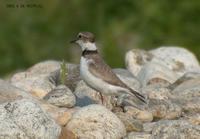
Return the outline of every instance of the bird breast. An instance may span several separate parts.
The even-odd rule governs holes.
[[[82,56],[81,58],[80,65],[80,74],[82,78],[87,84],[87,85],[96,90],[103,93],[103,94],[108,95],[117,95],[115,96],[119,95],[119,91],[127,91],[123,89],[125,88],[123,88],[109,84],[101,79],[102,78],[98,78],[92,74],[89,70],[89,66],[90,62],[95,62],[91,59],[89,59]]]

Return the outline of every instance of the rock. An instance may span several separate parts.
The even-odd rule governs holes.
[[[199,87],[200,82],[200,78],[192,78],[194,79],[187,80],[182,83],[175,88],[172,92],[173,96],[175,102],[182,107],[183,111],[187,114],[191,114],[200,113],[200,85]]]
[[[69,131],[73,132],[78,138],[84,138],[91,139],[95,138],[99,139],[102,138],[119,139],[125,136],[126,134],[126,130],[123,123],[118,119],[116,115],[115,115],[104,107],[100,105],[94,104],[82,108],[78,111],[75,113],[74,113],[72,118],[68,123],[66,127]]]
[[[123,139],[152,139],[151,134],[146,133],[142,132],[132,132],[128,133],[128,135]]]
[[[53,118],[57,123],[58,124],[62,126],[66,125],[67,123],[71,118],[73,113],[69,110],[61,108],[59,108],[55,109],[56,110],[49,112],[48,110],[48,112]]]
[[[138,132],[143,130],[143,126],[141,121],[134,119],[135,118],[122,112],[118,112],[116,113],[115,113],[119,119],[123,122],[126,128],[126,130],[127,132],[136,131]]]
[[[42,110],[38,104],[31,99],[18,99],[13,101],[2,103],[0,105],[0,137],[3,138],[21,139],[28,138],[37,138],[50,139],[54,139],[59,137],[61,131],[60,126],[55,123],[53,119]]]
[[[66,64],[67,75],[66,73],[64,83],[68,88],[69,86],[70,90],[74,91],[76,87],[76,86],[81,79],[80,74],[80,72],[79,65],[73,64],[67,63],[69,64]],[[59,69],[51,73],[49,78],[58,85],[61,84],[61,70]]]
[[[168,68],[181,76],[185,73],[188,72],[192,72],[199,71],[199,64],[197,59],[194,54],[187,50],[188,49],[177,47],[160,47],[158,48],[150,51],[151,55],[152,54],[157,58],[156,60],[162,61],[162,63],[166,65]],[[152,61],[155,60],[154,58]]]
[[[60,66],[61,62],[55,61],[43,61],[45,62],[41,62],[33,66],[26,71],[24,72],[17,73],[14,75],[13,76],[10,81],[13,85],[22,89],[28,92],[37,97],[42,98],[49,92],[59,84],[60,84]],[[72,64],[67,63],[66,65],[67,75],[65,83],[70,88],[74,90],[75,87],[77,82],[80,80],[79,70],[78,65]]]
[[[42,98],[50,91],[54,88],[55,88],[55,84],[51,83],[48,78],[44,75],[39,75],[41,76],[38,76],[27,78],[24,79],[16,82],[11,82],[11,84],[26,91],[27,92],[31,93],[34,97],[35,96],[39,98]]]
[[[133,49],[133,50],[127,52],[125,58],[126,67],[133,75],[137,76],[144,64],[145,64],[151,61],[154,56],[150,53],[146,51],[137,49]]]
[[[101,103],[99,92],[98,92],[91,88],[87,86],[85,82],[84,81],[80,81],[77,85],[76,89],[75,89],[74,93],[77,97],[77,104],[75,105],[80,106],[86,106],[91,104],[100,103]]]
[[[184,120],[174,120],[170,121],[168,120],[158,121],[157,123],[153,129],[152,134],[152,135],[154,139],[199,139],[200,135],[200,126],[193,125],[188,122]]]
[[[154,117],[154,118],[163,119],[175,119],[181,116],[182,110],[177,104],[171,102],[171,100],[164,100],[150,99],[149,104],[149,108],[152,113]]]
[[[76,90],[75,88],[74,94],[77,96],[76,101],[76,106],[80,106],[81,107],[86,106],[92,104],[102,104],[102,101],[100,93],[89,87],[88,87],[84,81],[80,81],[77,85]],[[110,109],[112,109],[111,98],[112,97],[108,96],[102,94],[103,96],[103,102],[106,107]]]
[[[62,127],[62,129],[59,139],[78,139],[74,133],[68,130],[64,127]]]
[[[138,91],[139,93],[140,91],[141,85],[137,78],[132,75],[128,70],[122,69],[115,69],[113,70],[118,77],[128,86],[134,90]]]
[[[200,113],[200,97],[196,97],[198,98],[189,99],[191,100],[184,102],[186,103],[182,103],[181,108],[182,106],[183,111],[188,114],[189,112],[191,114]],[[179,101],[181,101],[180,98]]]
[[[54,71],[59,69],[60,67],[60,62],[56,61],[54,61],[48,60],[50,61],[46,61],[38,63],[34,65],[27,70],[23,72],[19,72],[13,75],[11,79],[10,78],[10,82],[14,83],[17,82],[21,81],[28,78],[39,76],[43,75],[44,76],[45,74],[45,77],[51,74],[51,72],[55,72]]]
[[[164,65],[160,63],[150,62],[152,63],[148,63],[143,66],[137,76],[137,77],[140,81],[141,82],[143,87],[148,86],[146,85],[159,84],[163,84],[164,86],[168,86],[172,83],[176,81],[178,77],[174,72],[169,69]]]
[[[147,133],[152,133],[152,131],[157,122],[152,122],[148,123],[144,123],[143,126],[143,131]]]
[[[49,104],[45,102],[40,101],[40,106],[55,120],[57,124],[61,125],[62,126],[66,125],[68,121],[72,118],[73,113],[77,111],[78,110],[80,109],[78,107],[70,108],[71,109],[65,108],[59,108],[53,105]]]
[[[56,106],[65,107],[73,107],[75,105],[76,101],[76,99],[74,95],[69,88],[64,85],[60,85],[58,86],[48,93],[43,99],[47,101],[47,102]]]
[[[36,64],[29,68],[26,72],[28,75],[29,76],[34,76],[48,74],[48,75],[52,72],[53,72],[58,69],[60,68],[60,64],[61,62],[53,60],[46,60],[48,61],[44,61]]]
[[[198,125],[200,126],[200,113],[198,113],[196,114],[187,116],[187,119],[191,124]]]
[[[152,76],[155,78],[153,81],[154,82],[161,79],[165,82],[165,80],[170,82],[170,83],[178,79],[179,77],[188,72],[196,72],[200,73],[200,67],[198,62],[194,54],[183,48],[175,47],[161,47],[156,49],[155,49],[148,52],[143,50],[134,49],[126,53],[125,62],[126,60],[126,66],[127,68],[133,75],[138,76],[139,73],[141,73],[142,67],[145,71],[144,66],[147,65],[152,65],[152,67],[150,71],[148,71],[149,67],[147,68],[146,66],[146,71],[144,72],[143,70],[143,74],[139,74],[142,75],[147,76],[146,78],[148,79],[152,79]],[[153,63],[157,63],[156,68],[151,64]],[[155,68],[155,70],[153,70],[153,76],[150,72]],[[144,73],[148,72],[148,76]],[[156,79],[157,75],[160,78]],[[174,75],[174,76],[171,75],[175,74]],[[149,81],[145,82],[148,83],[148,82]]]
[[[143,88],[143,92],[146,93],[149,99],[152,99],[165,100],[169,99],[173,97],[171,93],[171,90],[166,87],[161,86],[157,84],[155,85],[150,85]]]
[[[197,79],[193,79],[185,81],[175,88],[172,92],[173,95],[175,95],[175,97],[180,99],[187,100],[191,99],[195,97],[200,97],[200,85],[199,87],[200,82],[200,78],[195,78]]]
[[[175,88],[172,92],[174,101],[175,102],[183,109],[184,113],[189,114],[191,114],[200,113],[200,85],[199,87],[200,82],[200,78],[198,77],[196,78],[190,79],[183,82],[176,87]]]
[[[0,104],[3,103],[10,101],[12,101],[16,99],[25,98],[32,99],[32,96],[26,92],[16,87],[5,81],[1,80],[0,81]]]
[[[130,116],[143,122],[149,122],[153,120],[153,116],[152,113],[145,110],[140,110],[134,107],[130,106],[127,106],[124,108],[126,112],[125,112],[127,116],[128,114],[130,118]]]
[[[173,90],[178,86],[184,82],[189,80],[194,79],[200,78],[200,73],[190,72],[188,72],[186,73],[178,79],[172,84],[169,86],[167,87],[172,90]]]
[[[13,101],[19,99],[25,98],[30,99],[37,102],[42,108],[42,109],[46,110],[49,115],[51,115],[58,124],[62,125],[66,124],[66,123],[69,119],[68,115],[72,116],[69,113],[69,110],[58,108],[50,104],[48,104],[45,102],[38,100],[37,100],[34,98],[28,93],[12,85],[7,82],[3,81],[0,80],[0,104],[3,103]],[[67,114],[66,112],[67,110]]]

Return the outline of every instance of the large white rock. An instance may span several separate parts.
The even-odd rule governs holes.
[[[143,87],[144,87],[151,84],[164,84],[169,85],[169,84],[174,82],[176,81],[178,77],[177,74],[176,74],[167,67],[161,63],[151,62],[150,63],[146,63],[141,69],[137,76],[141,83],[142,83]]]
[[[104,139],[102,138],[111,139],[119,139],[125,136],[126,132],[126,130],[124,124],[118,119],[116,115],[115,115],[104,107],[100,105],[94,104],[92,105],[91,105],[84,107],[75,113],[72,118],[68,123],[66,127],[68,130],[73,132],[78,138],[97,139]]]
[[[36,64],[31,67],[27,70],[28,74],[33,75],[31,76],[36,75],[45,74],[49,74],[54,71],[60,68],[60,63],[59,61],[51,60],[46,60],[48,61],[44,61]]]
[[[179,98],[183,99],[187,99],[185,100],[190,99],[195,97],[197,97],[195,98],[200,97],[200,77],[198,78],[185,81],[176,87],[172,92],[172,94],[173,94]]]
[[[151,139],[154,138],[150,135],[152,134],[142,132],[131,132],[123,139]]]
[[[56,124],[54,120],[42,110],[38,104],[32,100],[28,99],[21,99],[10,102],[7,102],[0,104],[0,138],[25,139],[31,138],[46,139],[54,139],[58,138],[61,131],[61,130],[60,126]]]
[[[76,99],[74,95],[69,88],[64,85],[60,85],[58,86],[48,93],[43,99],[47,101],[47,102],[56,106],[63,107],[73,107],[75,105],[76,101]]]
[[[172,47],[160,47],[156,49],[150,51],[153,55],[167,66],[167,67],[173,71],[174,71],[180,75],[180,76],[187,72],[198,71],[200,71],[199,63],[197,59],[193,53],[188,50],[184,48],[171,46]],[[156,60],[157,59],[153,59],[152,61]]]
[[[55,88],[55,82],[51,81],[49,77],[51,72],[52,72],[60,68],[60,62],[56,61],[45,61],[34,65],[24,72],[20,72],[13,75],[13,76],[10,80],[11,84],[28,92],[40,98],[44,97],[46,94],[54,88]]]
[[[137,49],[133,49],[133,50],[128,51],[125,56],[125,61],[127,69],[134,75],[137,76],[141,69],[143,65],[151,61],[154,56],[150,53],[146,51]]]
[[[49,92],[56,87],[56,85],[60,84],[60,66],[61,62],[57,61],[53,61],[49,60],[50,61],[46,61],[38,63],[34,65],[27,70],[23,72],[21,72],[14,74],[10,80],[11,84],[28,92],[37,97],[42,98]],[[78,65],[67,63],[66,66],[67,74],[65,77],[65,84],[71,88],[69,89],[74,89],[76,85],[76,84],[80,79],[78,67]]]
[[[14,82],[10,82],[13,83],[11,84],[26,91],[27,92],[28,92],[37,97],[42,98],[49,92],[54,88],[56,87],[54,83],[50,82],[50,81],[46,75],[40,75],[38,76],[28,77],[19,81]]]
[[[163,119],[176,119],[180,117],[182,113],[182,108],[178,105],[174,103],[171,102],[173,101],[166,99],[167,100],[154,99],[150,99],[149,104],[149,109],[152,113],[154,117],[154,118]]]
[[[126,66],[129,71],[134,75],[137,76],[144,65],[148,64],[149,63],[158,63],[165,66],[166,67],[170,70],[179,75],[178,77],[182,76],[184,73],[189,72],[200,72],[200,67],[198,61],[194,55],[194,54],[187,50],[188,49],[177,47],[159,47],[159,48],[149,51],[147,51],[135,49],[132,50],[127,52],[125,58]]]
[[[158,122],[157,122],[154,127],[152,131],[152,133],[153,139],[199,139],[200,135],[200,126],[190,124],[190,123],[184,120],[173,120],[171,121],[167,120],[163,120]]]
[[[26,98],[30,99],[32,98],[31,95],[24,91],[16,87],[5,81],[1,80],[0,81],[0,104],[3,103],[14,100],[18,98]]]

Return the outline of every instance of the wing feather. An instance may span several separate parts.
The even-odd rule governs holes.
[[[107,65],[99,55],[93,55],[91,59],[93,60],[89,63],[88,67],[89,65],[89,70],[92,74],[98,78],[100,78],[104,81],[108,83],[113,85],[122,87],[127,89],[134,95],[143,102],[145,103],[145,97],[139,93],[135,91],[130,88],[120,80],[110,67]]]

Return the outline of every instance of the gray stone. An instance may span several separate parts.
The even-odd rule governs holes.
[[[163,86],[167,86],[176,81],[178,77],[174,72],[169,69],[164,65],[162,63],[150,62],[152,63],[148,63],[143,66],[137,76],[140,81],[141,82],[143,87],[148,86],[146,85],[159,84],[163,84]]]
[[[188,120],[191,124],[198,125],[200,126],[200,113],[195,113],[197,114],[190,114],[186,116],[184,115],[186,120]]]
[[[55,84],[53,84],[53,83],[49,81],[48,77],[45,75],[39,75],[37,76],[27,77],[27,78],[17,81],[12,81],[11,84],[26,91],[27,92],[28,92],[34,96],[41,98],[42,98],[49,92],[54,88],[55,88]]]
[[[143,126],[143,131],[147,133],[152,133],[152,131],[157,122],[152,122],[148,123],[144,123]]]
[[[34,65],[28,69],[26,71],[26,76],[33,76],[42,75],[46,75],[44,74],[48,75],[52,72],[53,72],[58,69],[60,68],[60,64],[61,62],[53,60],[46,60],[48,61],[43,61]]]
[[[174,83],[167,87],[172,90],[173,90],[178,86],[184,82],[189,80],[194,79],[200,78],[200,73],[192,72],[188,72],[186,73],[175,81]]]
[[[200,113],[200,97],[197,97],[186,101],[185,102],[179,99],[178,101],[182,101],[180,106],[182,107],[183,111],[187,114],[191,113],[190,114]]]
[[[1,80],[0,81],[0,103],[4,103],[10,101],[21,98],[25,98],[32,99],[32,96],[26,92],[12,85],[8,82]]]
[[[68,63],[67,65],[66,63],[66,68],[67,72],[65,76],[64,84],[68,87],[70,88],[70,90],[74,91],[78,82],[81,80],[80,73],[79,65],[73,64]],[[50,74],[49,79],[57,85],[61,84],[61,69],[59,69],[55,71]]]
[[[22,89],[28,92],[37,97],[42,98],[49,92],[59,84],[61,83],[60,70],[61,62],[57,61],[45,61],[34,65],[24,72],[22,72],[14,74],[10,80],[10,81],[13,85]],[[74,90],[76,85],[79,80],[80,82],[79,66],[74,64],[67,63],[66,66],[67,73],[65,79],[65,83],[70,89]]]
[[[48,93],[43,99],[47,101],[47,102],[56,106],[65,107],[73,107],[75,105],[76,101],[76,99],[74,95],[69,88],[64,85],[60,85],[58,86]]]
[[[141,121],[134,119],[135,118],[131,116],[126,114],[127,113],[120,112],[116,112],[118,113],[115,113],[119,119],[123,122],[126,128],[126,130],[127,132],[136,131],[138,132],[143,130],[143,126]]]
[[[158,60],[167,66],[168,68],[181,76],[185,73],[188,72],[193,72],[200,71],[199,64],[197,59],[193,53],[184,48],[171,46],[167,46],[169,47],[160,47],[156,49],[150,51],[150,53],[154,55],[156,58],[157,59],[152,59],[152,61],[156,61]]]
[[[172,92],[173,96],[173,101],[181,107],[182,107],[183,110],[185,114],[191,114],[200,113],[200,85],[199,87],[200,82],[200,78],[198,76],[197,78],[193,78],[185,81],[176,86],[175,88]]]
[[[150,53],[146,51],[138,49],[134,49],[132,50],[127,52],[125,58],[126,67],[133,75],[137,76],[143,66],[144,65],[149,62],[151,61],[154,56],[155,55],[153,55]]]
[[[134,107],[130,106],[125,106],[124,108],[126,116],[128,117],[132,117],[143,122],[149,122],[153,120],[153,116],[152,113],[144,109],[138,109]]]
[[[126,130],[123,123],[118,119],[116,115],[115,115],[107,109],[100,105],[94,104],[82,108],[75,113],[74,113],[72,118],[68,123],[66,127],[69,131],[71,131],[79,138],[84,138],[91,139],[98,138],[96,139],[106,138],[115,139],[119,139],[125,136],[126,134]]]
[[[191,99],[195,97],[200,97],[200,78],[195,78],[197,79],[193,79],[185,81],[175,88],[172,92],[173,95],[177,98],[187,100]]]
[[[172,121],[166,120],[162,121],[159,121],[154,127],[152,133],[153,139],[199,139],[200,135],[200,126],[190,124],[190,123],[184,120],[174,120]]]
[[[182,111],[181,107],[169,100],[162,100],[154,99],[150,99],[149,104],[149,108],[152,113],[154,117],[154,118],[163,119],[175,119],[181,116],[182,112]]]
[[[0,138],[11,139],[9,138],[16,139],[26,139],[30,138],[47,139],[53,139],[58,138],[61,131],[60,125],[59,127],[52,118],[43,111],[37,103],[32,100],[28,99],[19,99],[14,101],[10,102],[1,103],[0,106]]]
[[[141,132],[132,132],[128,133],[128,135],[123,139],[153,139],[151,135],[152,134]]]
[[[145,82],[142,82],[143,85],[148,83],[149,82],[163,81],[163,82],[167,81],[171,83],[175,81],[184,74],[188,72],[195,72],[200,73],[200,67],[198,62],[195,56],[189,51],[183,48],[177,47],[162,47],[149,51],[147,51],[135,49],[132,50],[127,52],[125,57],[126,65],[127,69],[134,75],[141,78],[142,74],[144,77],[139,81],[144,81],[142,80],[145,76]],[[144,66],[148,66],[145,68],[144,70]]]
[[[77,85],[76,89],[75,89],[74,93],[76,96],[76,106],[82,106],[80,107],[86,106],[92,104],[102,104],[102,99],[100,93],[86,85],[87,84],[83,81],[80,81]],[[107,108],[112,109],[111,96],[107,96],[102,94],[103,98],[103,106],[104,104]]]
[[[151,99],[155,99],[164,100],[169,99],[173,97],[170,89],[166,87],[161,86],[157,84],[153,84],[155,85],[150,85],[145,87],[142,89],[143,93],[147,94],[148,98]]]

